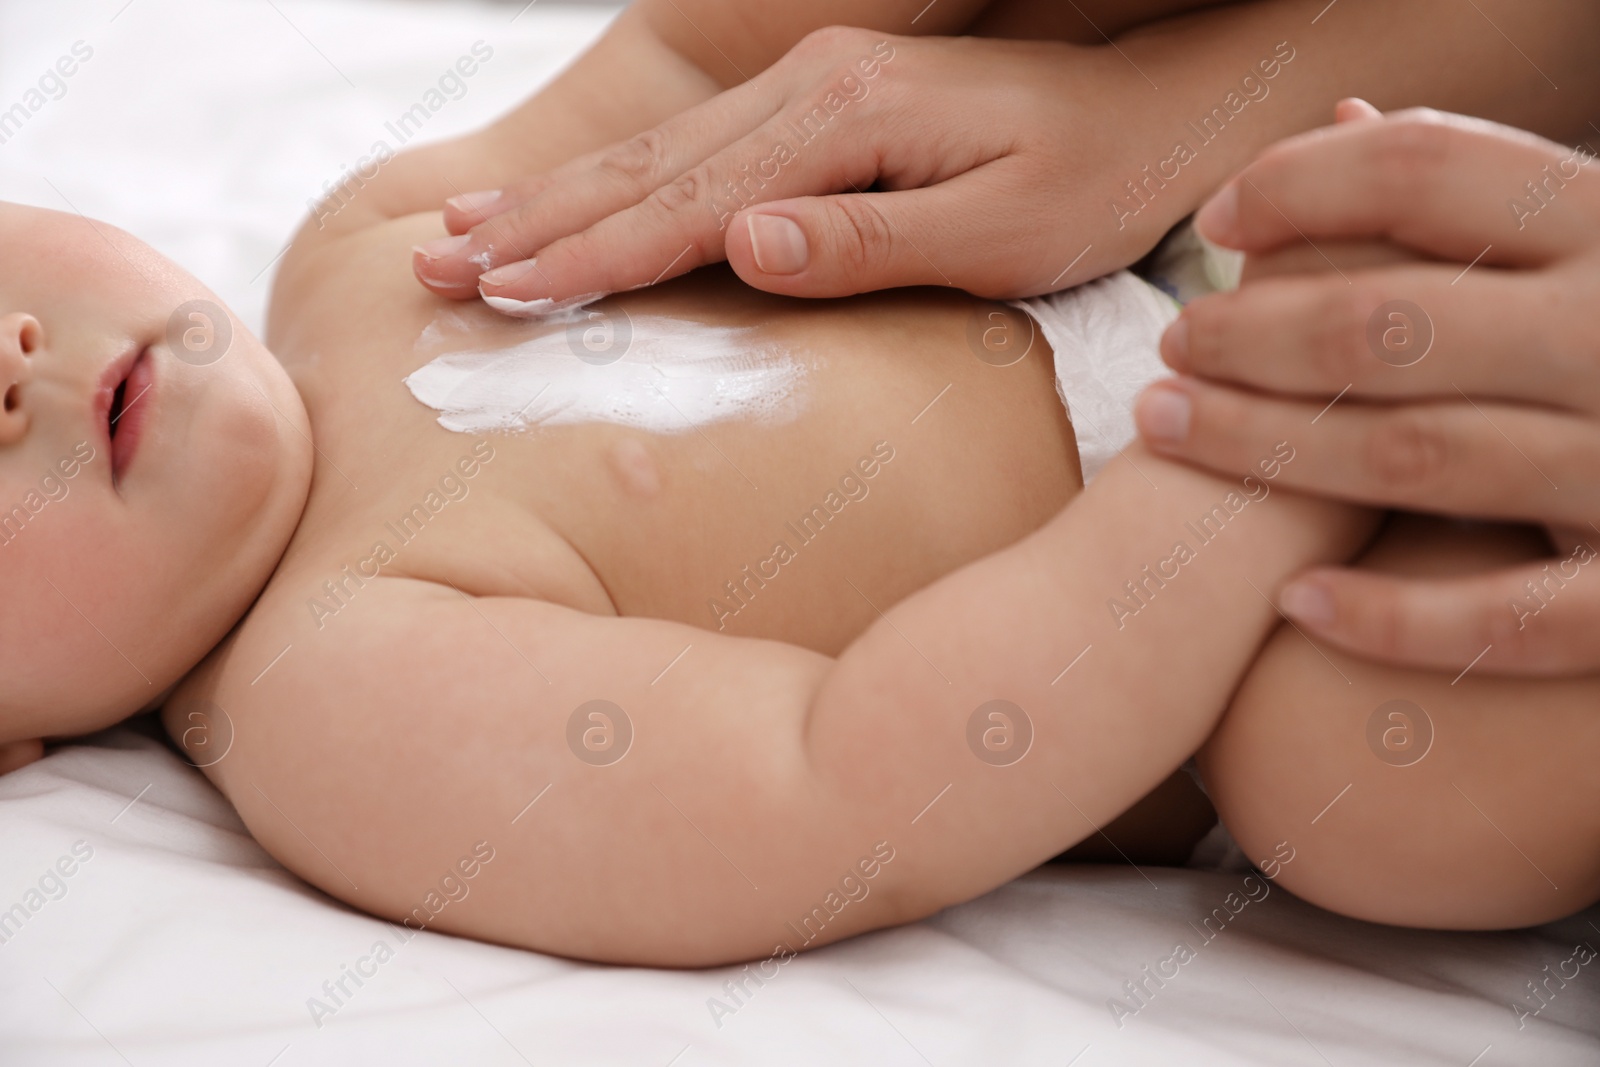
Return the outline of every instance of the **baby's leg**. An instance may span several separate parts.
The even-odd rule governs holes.
[[[1289,626],[1281,626],[1269,641],[1198,759],[1214,803],[1249,858],[1260,863],[1277,853],[1294,857],[1277,869],[1277,883],[1313,903],[1365,920],[1414,926],[1471,929],[1529,925],[1571,913],[1600,898],[1600,676],[1546,681],[1496,678],[1472,668],[1458,677],[1377,666],[1313,645]],[[1544,553],[1545,546],[1531,533],[1405,517],[1388,527],[1360,565],[1389,573],[1456,574]],[[1586,571],[1575,580],[1600,581]]]

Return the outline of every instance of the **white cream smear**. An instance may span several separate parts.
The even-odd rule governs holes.
[[[603,292],[588,293],[561,300],[542,298],[526,301],[483,294],[479,292],[486,304],[502,314],[521,319],[541,319],[554,323],[575,321],[581,318],[581,310],[591,303],[611,294]]]
[[[611,352],[586,348],[586,331],[602,327],[574,325],[491,349],[445,352],[403,380],[417,400],[440,413],[437,422],[448,430],[471,434],[605,421],[657,434],[681,433],[726,420],[790,422],[803,407],[802,383],[807,366],[779,344],[759,338],[755,329],[714,326],[674,318],[642,316],[625,320],[631,332],[620,357],[610,362]],[[419,348],[443,339],[436,324],[419,339]]]

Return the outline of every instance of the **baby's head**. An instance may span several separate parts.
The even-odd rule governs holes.
[[[0,654],[0,773],[38,757],[41,739],[93,732],[153,704],[227,634],[263,587],[294,530],[308,491],[311,469],[309,428],[299,396],[280,364],[195,279],[130,235],[78,216],[0,202]]]

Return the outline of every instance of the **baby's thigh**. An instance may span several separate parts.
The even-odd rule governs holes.
[[[1413,926],[1470,929],[1529,925],[1567,914],[1600,898],[1600,676],[1555,680],[1495,678],[1473,669],[1460,676],[1386,668],[1315,645],[1287,624],[1274,633],[1241,685],[1227,715],[1198,757],[1203,776],[1219,814],[1248,856],[1259,863],[1276,853],[1294,857],[1275,871],[1278,884],[1316,904],[1360,919]],[[1467,572],[1543,554],[1543,546],[1527,531],[1478,527],[1407,517],[1390,524],[1360,565],[1374,570],[1421,576]]]

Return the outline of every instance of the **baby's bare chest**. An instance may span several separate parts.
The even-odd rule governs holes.
[[[963,564],[1013,542],[1048,520],[1078,488],[1071,431],[1056,399],[1047,351],[1002,368],[975,358],[966,338],[970,307],[947,297],[890,296],[846,303],[762,303],[729,277],[713,277],[604,302],[599,316],[555,329],[509,322],[479,306],[400,301],[393,315],[301,323],[290,360],[307,400],[320,456],[313,498],[272,594],[301,602],[327,625],[375,574],[435,581],[478,595],[529,595],[592,611],[654,617],[836,653],[888,606]],[[629,351],[607,360],[618,334],[631,339]]]

